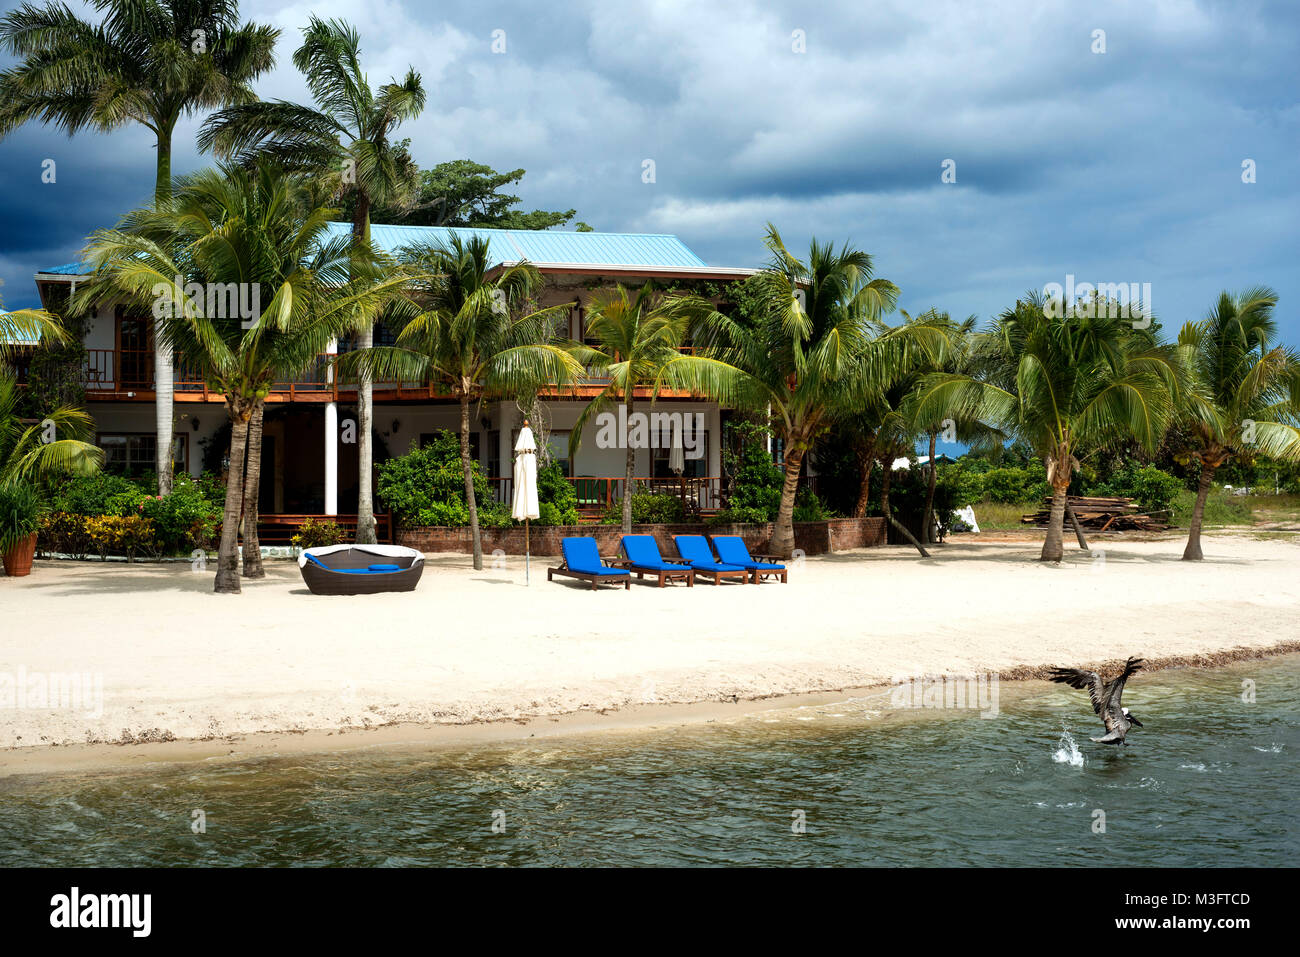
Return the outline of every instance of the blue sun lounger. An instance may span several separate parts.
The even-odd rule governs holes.
[[[626,591],[630,586],[630,574],[626,569],[609,567],[605,564],[607,560],[600,557],[595,539],[590,537],[564,537],[561,542],[564,561],[560,567],[548,568],[548,581],[552,581],[555,575],[579,579],[590,582],[592,590],[596,590],[599,583],[622,583]]]
[[[747,569],[739,565],[721,563],[716,561],[704,535],[679,535],[674,537],[679,554],[691,563],[691,567],[696,574],[712,579],[715,585],[720,585],[725,578],[739,578],[742,583],[748,583],[750,574]]]
[[[689,587],[693,586],[695,574],[688,561],[680,559],[665,559],[661,556],[656,540],[651,535],[627,535],[622,537],[621,544],[622,549],[627,558],[616,563],[636,574],[639,580],[648,575],[653,576],[657,579],[658,587],[664,587],[665,583],[672,581],[684,581]]]
[[[785,565],[768,561],[757,560],[750,553],[743,539],[738,536],[713,536],[712,542],[720,560],[729,564],[741,566],[749,571],[754,583],[759,583],[763,577],[778,577],[782,583],[787,583],[787,571]],[[778,557],[773,555],[758,555],[757,559],[772,559]]]

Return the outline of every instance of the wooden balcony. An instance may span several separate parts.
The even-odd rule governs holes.
[[[152,351],[116,349],[88,349],[80,382],[90,399],[124,401],[153,401],[155,397],[154,357]],[[330,355],[320,353],[308,369],[293,379],[274,383],[268,402],[319,402],[356,401],[357,383],[342,377],[328,366]],[[449,400],[455,398],[428,381],[376,380],[373,385],[373,400],[382,402]],[[178,357],[174,370],[174,400],[180,402],[224,402],[224,395],[210,388],[194,366]],[[610,381],[599,370],[591,369],[577,385],[548,392],[548,398],[592,398]],[[690,398],[689,393],[665,389],[660,395],[670,398]],[[638,390],[638,397],[649,397],[649,390]],[[683,352],[691,352],[691,347],[683,347]]]

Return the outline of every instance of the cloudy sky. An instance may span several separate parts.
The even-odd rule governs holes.
[[[959,315],[992,316],[1023,291],[1057,281],[1150,283],[1152,304],[1166,327],[1203,315],[1219,290],[1266,282],[1281,294],[1280,317],[1291,342],[1300,341],[1299,121],[1295,62],[1300,43],[1300,4],[1177,0],[826,3],[674,2],[441,3],[338,0],[290,5],[244,0],[243,15],[281,28],[277,68],[258,84],[263,97],[308,100],[290,57],[309,15],[347,18],[360,28],[367,71],[376,84],[415,65],[430,93],[425,115],[403,128],[422,167],[458,158],[529,171],[521,192],[529,208],[576,209],[597,230],[675,233],[713,265],[761,266],[763,223],[774,221],[794,249],[818,239],[851,242],[874,255],[877,274],[899,283],[909,312],[935,306]],[[7,308],[34,304],[33,271],[73,260],[89,231],[150,198],[154,163],[151,137],[142,128],[70,139],[31,124],[0,142],[0,269]],[[197,118],[176,131],[177,173],[208,162],[192,146]],[[57,182],[40,181],[44,159],[57,161]],[[505,52],[493,53],[494,31],[504,31]],[[654,161],[654,183],[642,182],[645,160]],[[941,181],[948,160],[957,182]],[[1257,181],[1242,182],[1247,160]]]

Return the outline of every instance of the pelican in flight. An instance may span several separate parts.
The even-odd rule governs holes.
[[[1066,684],[1077,689],[1087,689],[1095,712],[1102,719],[1107,733],[1102,737],[1091,737],[1092,742],[1124,745],[1126,734],[1132,726],[1143,727],[1142,723],[1126,708],[1121,706],[1121,697],[1127,679],[1139,670],[1144,659],[1138,658],[1128,658],[1121,674],[1104,683],[1098,674],[1088,670],[1069,668],[1054,668],[1049,680]]]

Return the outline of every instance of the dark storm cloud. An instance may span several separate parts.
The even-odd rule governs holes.
[[[258,85],[264,97],[307,98],[289,57],[310,14],[351,19],[362,32],[366,69],[376,83],[416,66],[430,94],[426,113],[401,129],[422,166],[462,157],[529,173],[520,190],[528,206],[577,210],[596,229],[675,232],[712,263],[753,266],[763,262],[762,227],[773,220],[794,249],[810,238],[855,242],[874,253],[878,272],[903,285],[905,307],[991,315],[1024,291],[1074,274],[1082,280],[1152,282],[1157,312],[1171,325],[1202,314],[1218,290],[1267,281],[1282,293],[1284,323],[1297,339],[1296,221],[1300,120],[1291,61],[1300,36],[1300,13],[1289,3],[1190,2],[1063,2],[727,3],[658,2],[561,4],[336,0],[289,5],[244,2],[243,14],[282,28],[278,67]],[[22,305],[33,266],[70,260],[89,229],[110,223],[151,189],[153,148],[140,131],[68,142],[52,132],[30,127],[0,145],[0,169],[11,186],[0,201],[6,302]],[[46,150],[62,150],[58,195],[43,195],[31,163]],[[193,122],[176,133],[177,172],[207,161],[193,152]],[[1241,183],[1241,162],[1258,163],[1258,183]],[[940,183],[941,163],[955,161],[957,183]],[[1095,30],[1105,30],[1106,53],[1093,53]],[[655,182],[642,181],[645,160],[655,163]]]

